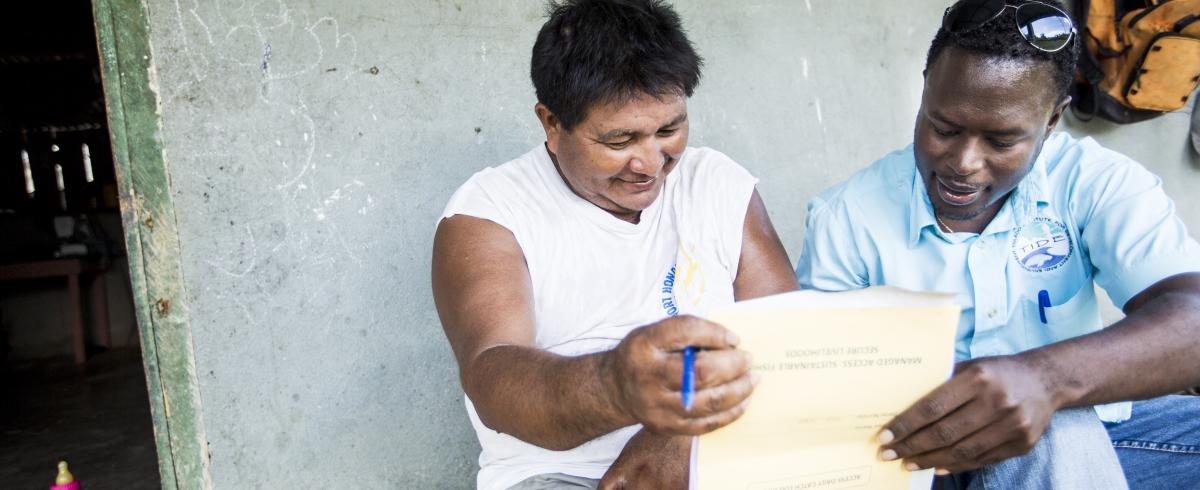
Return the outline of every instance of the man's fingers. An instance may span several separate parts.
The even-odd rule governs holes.
[[[671,352],[680,351],[689,346],[701,349],[714,350],[735,348],[740,343],[740,339],[732,332],[720,325],[712,322],[688,315],[673,317],[648,327],[646,332],[652,344],[665,351]]]
[[[930,452],[949,447],[955,444],[987,426],[991,421],[985,407],[980,403],[973,401],[965,404],[941,419],[922,428],[904,438],[883,446],[881,455],[889,456],[885,459],[901,459]]]
[[[740,350],[721,350],[717,351],[704,351],[697,354],[695,365],[695,375],[696,389],[700,390],[725,384],[744,377],[750,370],[752,363],[752,357],[748,352]]]
[[[622,490],[627,488],[627,482],[624,476],[612,477],[606,474],[602,479],[597,488],[599,490]]]
[[[958,375],[974,364],[976,360],[967,360],[969,361],[956,362],[954,366],[952,376]]]
[[[1012,439],[1013,433],[1002,423],[995,423],[947,447],[905,458],[904,462],[907,469],[920,469],[933,468],[944,469],[954,473],[973,470],[999,460],[989,460],[999,454],[1008,454],[1002,459],[1024,453],[1018,449],[1017,441]]]
[[[613,477],[606,473],[601,479],[597,487],[597,490],[617,490],[623,485],[623,481],[617,477]]]
[[[751,355],[745,351],[725,349],[727,350],[708,350],[696,352],[694,360],[695,390],[699,390],[724,384],[742,378],[751,368]],[[681,354],[671,354],[663,367],[668,389],[678,391],[681,387],[683,370]]]
[[[932,391],[886,424],[879,434],[879,442],[886,445],[897,443],[930,424],[941,419],[972,399],[974,394],[967,384],[956,376]]]
[[[714,412],[694,409],[690,412],[684,411],[675,405],[667,408],[661,406],[654,419],[643,422],[644,427],[657,434],[681,436],[689,436],[700,435],[722,427],[732,422],[742,415],[749,403],[749,399],[742,399],[740,402],[725,410]]]
[[[741,416],[745,411],[749,403],[749,399],[745,399],[728,410],[703,417],[687,419],[679,428],[680,434],[693,435],[699,435],[707,433],[722,427],[731,423]]]
[[[1020,456],[1029,452],[1032,448],[1024,441],[1018,439],[999,446],[984,454],[976,459],[974,469],[1000,462],[1010,458]],[[965,468],[960,470],[949,470],[953,472],[970,471]]]
[[[681,402],[671,404],[672,411],[678,416],[686,418],[698,418],[730,410],[743,402],[751,395],[759,379],[758,375],[750,373],[728,383],[696,391],[693,398],[693,402],[690,410],[684,408]],[[682,394],[678,394],[676,400],[681,400]]]

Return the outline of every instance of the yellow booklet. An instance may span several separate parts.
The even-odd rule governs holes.
[[[693,440],[690,487],[694,489],[799,490],[867,489],[929,489],[933,471],[909,472],[898,461],[881,462],[875,437],[883,424],[948,378],[953,368],[955,334],[960,312],[951,294],[916,293],[883,286],[843,293],[797,292],[742,302],[709,312],[709,319],[734,331],[741,339],[740,347],[753,354],[753,370],[762,376],[745,414],[732,424]]]

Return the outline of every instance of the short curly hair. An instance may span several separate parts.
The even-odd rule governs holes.
[[[532,50],[531,76],[538,100],[553,112],[567,131],[586,119],[588,110],[599,104],[624,102],[643,94],[658,97],[673,95],[691,96],[700,80],[702,60],[687,37],[679,17],[672,8],[661,0],[565,0],[549,2],[549,18],[540,30]]]
[[[965,32],[951,33],[940,27],[930,46],[925,67],[926,72],[941,53],[950,45],[963,50],[998,58],[1047,62],[1053,65],[1055,72],[1054,80],[1060,101],[1069,94],[1075,77],[1076,61],[1079,55],[1080,44],[1078,32],[1073,36],[1068,46],[1054,53],[1048,53],[1038,49],[1028,43],[1019,32],[1016,27],[1015,9],[1007,8],[1002,14],[977,28]],[[1056,0],[1036,0],[1041,3],[1052,5],[1067,12],[1062,3]],[[1034,2],[1035,0],[1008,0],[1007,5],[1016,6]]]

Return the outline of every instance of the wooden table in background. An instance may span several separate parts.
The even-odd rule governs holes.
[[[80,280],[85,276],[90,282],[92,332],[98,345],[111,347],[107,310],[107,297],[104,276],[104,269],[98,260],[83,258],[67,258],[31,262],[0,264],[0,281],[56,277],[65,276],[68,281],[68,309],[71,313],[70,329],[72,348],[76,364],[83,364],[86,359],[84,343],[83,306]]]

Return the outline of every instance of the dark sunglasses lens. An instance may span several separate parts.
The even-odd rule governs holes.
[[[943,28],[952,33],[965,32],[980,26],[999,15],[1005,9],[1005,0],[963,0],[948,9],[943,20]]]
[[[1042,50],[1052,52],[1060,50],[1070,42],[1073,31],[1073,21],[1059,10],[1046,5],[1031,3],[1020,6],[1016,11],[1017,28],[1027,41]]]

